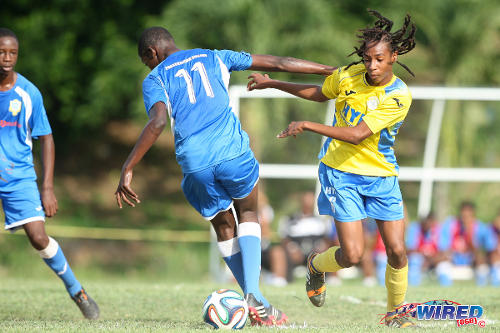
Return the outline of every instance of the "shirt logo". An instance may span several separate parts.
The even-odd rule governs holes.
[[[405,106],[401,103],[400,102],[398,98],[393,98],[393,100],[397,103],[398,107],[402,107]]]
[[[368,98],[367,103],[367,110],[370,111],[374,110],[378,107],[379,103],[379,101],[377,97],[376,96],[372,96]]]
[[[345,94],[347,96],[348,96],[352,94],[355,94],[356,92],[352,90],[348,91],[346,89]]]
[[[21,110],[22,104],[20,100],[16,99],[12,100],[11,99],[9,106],[9,112],[11,112],[13,116],[17,116],[17,115]]]

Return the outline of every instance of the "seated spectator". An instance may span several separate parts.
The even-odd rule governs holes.
[[[410,223],[406,232],[406,242],[408,261],[409,271],[408,280],[410,285],[417,285],[421,284],[422,278],[422,273],[434,268],[436,264],[444,259],[443,254],[438,251],[439,229],[439,224],[434,214],[432,212],[419,222]]]
[[[264,283],[279,287],[287,285],[286,274],[287,276],[287,261],[285,252],[281,244],[273,245],[272,242],[272,231],[271,226],[274,216],[274,211],[270,205],[266,196],[262,190],[259,194],[259,205],[258,209],[259,219],[261,226],[261,246],[262,250],[261,255],[261,267],[270,273],[263,272],[263,281]]]
[[[436,272],[441,285],[448,286],[452,284],[453,276],[452,277],[453,266],[473,266],[477,285],[483,285],[487,284],[489,269],[486,258],[486,254],[494,250],[496,241],[493,235],[487,226],[476,218],[475,205],[471,202],[465,201],[460,206],[460,213],[458,218],[450,218],[445,221],[440,229],[440,236],[438,242],[438,250],[443,251],[446,259],[440,262],[436,268]]]
[[[313,250],[320,252],[325,251],[328,247],[328,235],[332,224],[328,220],[314,214],[315,196],[313,192],[305,192],[301,198],[301,212],[295,215],[286,218],[281,221],[279,227],[279,233],[287,256],[288,268],[287,279],[289,282],[293,280],[293,271],[296,266],[305,266],[308,254]]]
[[[493,221],[490,226],[490,231],[495,241],[495,245],[493,250],[489,254],[489,259],[491,266],[490,275],[490,279],[491,285],[496,286],[500,286],[500,210],[499,212]]]

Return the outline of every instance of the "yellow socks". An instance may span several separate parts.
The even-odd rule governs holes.
[[[319,272],[335,272],[343,268],[343,267],[338,264],[335,258],[335,252],[341,247],[337,246],[333,246],[326,251],[317,255],[312,261],[313,269]]]
[[[399,306],[404,302],[405,297],[408,285],[408,265],[400,269],[396,269],[388,264],[386,266],[385,280],[385,284],[387,289],[387,312],[392,312]]]

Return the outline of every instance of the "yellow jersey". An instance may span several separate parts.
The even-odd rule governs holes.
[[[335,99],[335,116],[332,126],[339,127],[355,126],[363,120],[369,128],[373,134],[357,145],[352,144],[339,140],[328,138],[319,156],[322,162],[328,166],[343,171],[368,176],[397,176],[399,169],[393,149],[395,137],[407,114],[412,101],[412,97],[406,84],[394,74],[388,85],[380,86],[370,86],[365,77],[367,72],[363,64],[352,65],[347,71],[345,66],[338,69],[324,80],[321,92],[330,99]]]

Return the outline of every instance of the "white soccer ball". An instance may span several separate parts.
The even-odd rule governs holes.
[[[204,321],[212,326],[216,329],[241,329],[244,327],[248,317],[248,307],[244,298],[236,291],[228,289],[222,289],[215,291],[207,297],[204,303],[202,312]]]

